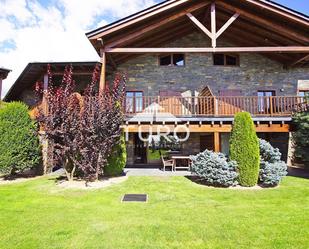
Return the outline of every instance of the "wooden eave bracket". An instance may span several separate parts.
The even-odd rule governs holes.
[[[190,13],[187,14],[188,18],[202,31],[212,40],[212,47],[215,48],[217,44],[217,39],[218,39],[220,35],[222,35],[225,30],[238,18],[240,14],[239,13],[235,13],[220,29],[217,33],[216,28],[216,12],[215,3],[212,3],[211,6],[211,31],[210,31],[195,17]]]

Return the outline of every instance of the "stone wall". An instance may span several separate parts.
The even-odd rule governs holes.
[[[143,90],[145,96],[155,96],[159,94],[159,90],[171,90],[183,92],[189,90],[202,90],[207,84],[211,87],[213,94],[218,95],[218,91],[222,89],[241,89],[243,95],[250,96],[256,96],[258,90],[275,90],[277,95],[295,95],[297,92],[297,81],[309,79],[309,68],[304,68],[284,69],[282,65],[263,56],[258,54],[248,53],[240,54],[240,66],[214,66],[213,61],[212,54],[208,53],[185,53],[185,67],[158,66],[158,55],[149,54],[136,57],[119,66],[117,70],[119,72],[127,73],[129,80],[127,86],[127,90]],[[194,33],[165,46],[193,47],[210,46],[205,35],[198,33]],[[230,46],[226,42],[221,41],[218,46]],[[112,80],[112,75],[108,80]]]

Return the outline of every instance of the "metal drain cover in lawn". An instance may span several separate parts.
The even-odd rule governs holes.
[[[122,202],[147,202],[148,198],[148,195],[146,194],[125,194],[122,199]]]

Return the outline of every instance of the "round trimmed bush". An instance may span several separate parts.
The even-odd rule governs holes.
[[[107,176],[118,176],[122,174],[123,172],[123,170],[126,165],[127,157],[126,148],[125,137],[123,133],[120,138],[120,142],[114,146],[112,153],[108,160],[108,162],[104,169],[104,175]]]
[[[18,102],[13,102],[5,105],[5,107],[0,109],[0,172],[4,174],[12,174],[36,167],[41,161],[41,153],[38,136],[36,135],[37,127],[36,123],[31,119],[28,113],[28,108],[25,104]]]
[[[234,161],[228,161],[223,153],[216,153],[212,151],[206,150],[200,153],[195,156],[191,156],[192,164],[191,170],[193,174],[197,176],[202,180],[206,182],[206,184],[214,186],[227,187],[237,185],[237,179],[238,175],[236,171],[237,167],[237,163]]]
[[[279,184],[283,177],[287,175],[287,165],[285,162],[281,161],[281,154],[278,148],[273,148],[271,144],[264,140],[260,139],[260,150],[261,160],[259,178],[262,185],[267,186],[276,186]]]
[[[238,164],[239,176],[239,182],[241,186],[251,187],[256,185],[258,181],[260,164],[260,158],[259,141],[255,129],[253,121],[249,112],[240,112],[235,115],[235,119],[230,140],[230,154],[231,160],[235,160]]]

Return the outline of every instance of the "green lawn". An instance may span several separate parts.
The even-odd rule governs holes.
[[[280,188],[274,189],[252,190],[240,190],[216,189],[200,186],[182,177],[131,177],[128,181],[103,190],[87,191],[73,191],[58,189],[53,179],[40,179],[13,185],[0,185],[0,248],[8,249],[19,248],[54,248],[109,248],[113,249],[126,248],[187,248],[243,248],[247,249],[256,248],[262,249],[269,248],[309,248],[309,180],[290,177],[286,177]],[[148,193],[150,198],[148,203],[129,203],[124,204],[120,202],[121,196],[126,193]]]

